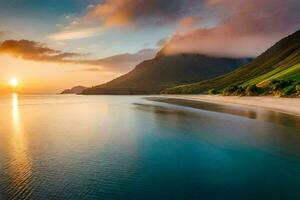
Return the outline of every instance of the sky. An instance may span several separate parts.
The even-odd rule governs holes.
[[[163,48],[165,54],[170,55],[180,53],[198,53],[211,56],[234,57],[256,57],[282,38],[300,29],[300,0],[153,0],[13,0],[0,0],[0,89],[5,88],[12,77],[18,78],[23,93],[56,93],[66,88],[78,85],[91,86],[106,82],[133,69],[135,65],[145,60],[155,57],[156,53]]]

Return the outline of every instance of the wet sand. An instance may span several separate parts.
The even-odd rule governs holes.
[[[220,104],[227,105],[231,105],[238,106],[238,105],[250,107],[258,107],[266,109],[293,115],[300,116],[300,98],[286,98],[266,96],[262,97],[244,97],[230,96],[208,95],[162,95],[159,97],[164,97],[168,98],[177,99],[189,100]]]

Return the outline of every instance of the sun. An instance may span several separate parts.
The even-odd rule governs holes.
[[[9,82],[10,86],[15,87],[17,87],[19,85],[19,81],[15,78],[11,78]]]

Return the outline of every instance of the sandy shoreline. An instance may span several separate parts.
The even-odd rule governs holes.
[[[262,108],[290,114],[298,116],[300,116],[300,98],[285,98],[265,96],[263,97],[249,97],[227,96],[205,95],[162,95],[161,97],[173,98],[180,99],[189,100],[202,101],[212,103],[224,104],[229,105],[240,105],[252,107],[258,107]]]

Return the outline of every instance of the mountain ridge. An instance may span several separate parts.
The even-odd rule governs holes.
[[[260,87],[265,87],[272,83],[273,80],[279,80],[277,75],[291,73],[290,69],[291,70],[296,73],[296,78],[298,73],[300,78],[300,69],[299,65],[300,61],[300,29],[294,33],[286,37],[279,41],[255,59],[251,62],[227,74],[208,80],[198,82],[191,84],[178,86],[166,89],[161,93],[174,94],[193,94],[206,93],[212,89],[217,90],[221,90],[227,87],[234,85],[242,87],[246,87],[250,85],[254,85]],[[297,81],[299,79],[292,79],[286,76],[285,79],[293,81]]]
[[[82,94],[88,95],[101,94],[112,94],[116,95],[133,94],[159,94],[163,89],[181,84],[195,82],[201,80],[205,80],[232,71],[242,64],[249,62],[248,58],[239,59],[229,58],[220,58],[197,54],[188,54],[164,55],[160,51],[153,59],[144,61],[136,66],[133,70],[109,82],[84,90]]]
[[[88,87],[82,86],[76,86],[74,87],[70,88],[72,89],[67,89],[61,92],[60,94],[80,94]]]

